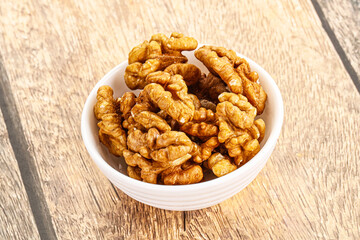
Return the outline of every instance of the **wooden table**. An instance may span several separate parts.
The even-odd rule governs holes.
[[[156,1],[53,1],[39,0],[5,1],[0,4],[0,239],[255,239],[360,239],[360,160],[359,29],[359,5],[357,1],[324,0],[264,1]],[[125,60],[130,49],[157,32],[170,33],[175,30],[196,38],[200,42],[218,45],[233,49],[253,59],[267,70],[276,81],[282,93],[285,106],[285,117],[282,132],[272,157],[256,179],[245,189],[230,199],[211,208],[188,212],[172,212],[149,207],[132,199],[113,186],[98,169],[90,158],[82,142],[80,131],[80,118],[83,105],[90,91],[103,75],[116,65]]]

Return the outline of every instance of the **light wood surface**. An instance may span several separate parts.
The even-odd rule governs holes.
[[[360,237],[359,171],[360,167],[360,97],[324,29],[310,1],[273,1],[257,0],[250,3],[231,1],[134,1],[122,2],[113,0],[103,1],[46,1],[28,0],[21,3],[6,1],[0,3],[0,50],[9,85],[14,97],[29,151],[34,160],[57,239],[178,239],[356,239]],[[200,42],[218,45],[233,49],[251,58],[265,68],[277,82],[283,96],[285,107],[284,125],[276,148],[266,166],[249,186],[229,200],[210,208],[189,212],[176,212],[161,210],[139,203],[113,187],[91,160],[82,142],[80,131],[80,118],[83,105],[89,92],[100,78],[112,68],[126,59],[131,48],[159,31],[168,34],[173,31],[178,31],[194,37]],[[0,213],[0,236],[23,235],[31,230],[3,228],[5,213]],[[29,229],[34,224],[30,217],[13,216],[13,225],[25,220]],[[5,151],[1,156],[0,164],[13,155]],[[13,182],[21,186],[21,181],[15,169]],[[6,195],[11,189],[5,188],[0,197],[10,201]],[[0,136],[0,142],[7,142],[5,133]],[[35,230],[31,238],[37,238]]]
[[[334,32],[341,46],[344,50],[352,66],[356,72],[359,79],[360,77],[360,2],[357,0],[348,0],[344,1],[340,0],[320,0],[319,3],[329,24],[331,28]]]
[[[28,201],[27,195],[21,179],[20,172],[8,138],[6,128],[1,110],[0,110],[0,205],[0,239],[39,239],[39,236]]]

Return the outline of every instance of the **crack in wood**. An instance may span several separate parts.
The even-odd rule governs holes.
[[[120,199],[120,197],[117,191],[117,190],[113,184],[113,183],[110,182],[111,185],[115,193],[118,198],[119,201]]]
[[[311,1],[324,29],[333,45],[343,64],[354,84],[359,93],[360,93],[360,82],[357,74],[355,70],[351,64],[344,50],[340,44],[339,41],[336,36],[324,14],[322,9],[317,0],[311,0]]]
[[[101,208],[99,203],[96,197],[95,196],[95,195],[92,188],[90,184],[88,182],[88,186],[90,190],[92,196],[100,212],[101,212]]]
[[[183,211],[183,226],[184,230],[183,228],[184,232],[186,232],[186,211]]]
[[[3,65],[3,59],[0,54],[0,106],[8,134],[11,146],[18,164],[21,176],[28,198],[34,219],[41,239],[57,239],[57,237],[51,220],[51,216],[49,211],[41,185],[40,180],[33,157],[29,151],[29,146],[26,140],[23,130],[13,94],[11,90],[9,80],[5,69]]]

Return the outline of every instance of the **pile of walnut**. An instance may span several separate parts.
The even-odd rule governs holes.
[[[265,122],[260,118],[255,121],[255,117],[263,112],[267,96],[258,81],[258,73],[251,72],[248,62],[233,51],[220,47],[204,46],[195,51],[195,55],[211,72],[206,76],[195,66],[187,63],[187,58],[180,52],[197,49],[197,40],[173,32],[169,38],[162,34],[155,34],[149,41],[145,41],[130,52],[124,79],[129,89],[143,89],[137,98],[133,92],[127,92],[120,98],[114,100],[112,87],[103,86],[98,89],[97,100],[94,110],[98,123],[100,140],[115,156],[123,156],[128,166],[127,171],[130,177],[146,182],[172,185],[177,184],[190,184],[200,182],[203,178],[203,170],[210,169],[218,178],[233,171],[251,159],[260,149],[260,143],[265,133]]]

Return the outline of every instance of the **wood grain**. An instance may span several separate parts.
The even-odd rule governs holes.
[[[120,237],[131,239],[137,237],[156,236],[161,233],[169,239],[178,236],[183,227],[183,214],[179,212],[168,212],[146,206],[133,200],[114,188],[100,172],[90,158],[83,145],[80,133],[80,116],[85,99],[95,83],[121,59],[125,59],[125,54],[120,51],[112,52],[111,44],[107,40],[106,34],[114,34],[110,28],[105,32],[106,26],[116,25],[115,18],[110,22],[102,22],[96,31],[83,31],[84,26],[91,26],[91,20],[85,15],[88,4],[82,3],[84,15],[75,17],[80,12],[74,3],[61,1],[50,3],[29,1],[24,4],[9,2],[1,3],[1,49],[11,85],[27,140],[30,144],[30,151],[38,166],[42,189],[46,198],[56,233],[59,239],[109,239]],[[92,12],[102,7],[105,12],[99,13],[105,17],[108,6],[92,6]],[[92,35],[98,32],[103,34],[95,39]],[[110,52],[114,54],[112,59],[107,57]],[[117,43],[113,38],[113,49]]]
[[[0,3],[0,47],[27,140],[30,144],[30,151],[36,162],[56,233],[59,239],[140,239],[145,238],[228,239],[355,239],[360,237],[359,201],[360,115],[360,98],[323,28],[310,1],[272,1],[258,0],[248,3],[233,1],[137,1],[119,2],[114,0],[102,1],[62,1],[28,0],[24,3],[4,2]],[[80,116],[85,99],[96,82],[115,65],[126,59],[127,54],[132,47],[157,32],[169,33],[176,30],[194,37],[203,43],[209,43],[231,48],[253,59],[267,70],[276,81],[282,93],[285,105],[285,116],[283,129],[277,146],[270,160],[258,177],[244,190],[232,198],[216,206],[202,210],[185,213],[185,226],[183,219],[183,213],[159,210],[139,203],[114,188],[98,170],[86,152],[80,136]]]
[[[321,7],[328,22],[331,28],[334,32],[341,46],[345,50],[346,55],[357,74],[358,78],[360,78],[360,14],[360,2],[355,0],[348,0],[344,1],[336,0],[319,0],[318,2]]]
[[[3,118],[2,112],[0,110],[0,239],[40,239],[36,225],[28,202],[28,198],[23,184],[15,157],[11,147]]]

